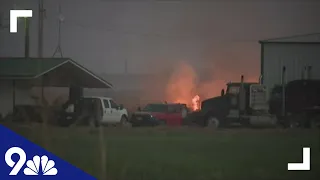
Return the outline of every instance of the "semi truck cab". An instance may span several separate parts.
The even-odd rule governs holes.
[[[241,78],[241,82],[229,83],[227,84],[226,93],[222,90],[221,96],[208,99],[203,101],[201,105],[202,109],[201,108],[202,124],[205,126],[210,126],[217,127],[229,125],[235,123],[245,125],[256,125],[265,124],[276,125],[276,118],[269,113],[269,108],[267,96],[267,89],[264,85],[257,83],[251,83],[243,82],[243,75]]]

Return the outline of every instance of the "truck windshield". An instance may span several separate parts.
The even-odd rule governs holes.
[[[168,108],[167,109],[167,105],[163,104],[148,104],[147,107],[146,105],[144,109],[143,107],[143,111],[150,112],[167,112]]]
[[[238,86],[231,86],[230,88],[229,86],[228,93],[229,94],[239,94],[240,90],[240,87]]]
[[[80,112],[85,111],[94,111],[94,107],[96,104],[98,100],[99,99],[93,98],[84,98],[80,100],[78,104],[78,109]]]

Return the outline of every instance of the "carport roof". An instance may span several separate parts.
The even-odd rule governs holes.
[[[78,69],[77,73],[81,72],[82,73],[86,74],[86,76],[90,76],[93,81],[94,79],[96,83],[96,87],[92,87],[95,85],[91,83],[90,88],[108,88],[112,88],[112,84],[106,81],[102,78],[92,72],[78,63],[69,58],[14,58],[0,58],[0,79],[7,79],[26,80],[37,79],[42,76],[51,72],[57,71],[58,68],[65,70],[62,67],[66,66]],[[69,71],[63,71],[68,74],[74,73]]]

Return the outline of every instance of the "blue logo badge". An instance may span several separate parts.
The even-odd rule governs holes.
[[[13,179],[60,179],[58,180],[69,179],[94,180],[97,179],[76,167],[47,151],[43,148],[35,144],[23,137],[8,129],[1,125],[0,126],[0,152],[1,156],[0,167],[0,179],[6,180]]]

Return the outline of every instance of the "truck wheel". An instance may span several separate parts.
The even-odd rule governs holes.
[[[289,128],[297,128],[298,126],[297,122],[293,121],[289,121]]]
[[[129,120],[125,117],[127,116],[122,116],[120,122],[121,126],[123,127],[127,127],[131,124],[127,121]]]
[[[288,127],[294,129],[301,127],[304,127],[304,123],[301,123],[304,121],[301,121],[305,118],[301,115],[303,114],[293,114],[289,116],[288,116],[286,120],[288,124]]]
[[[207,123],[206,124],[208,128],[211,128],[216,129],[220,127],[220,120],[219,122],[218,118],[210,116],[207,120]]]

